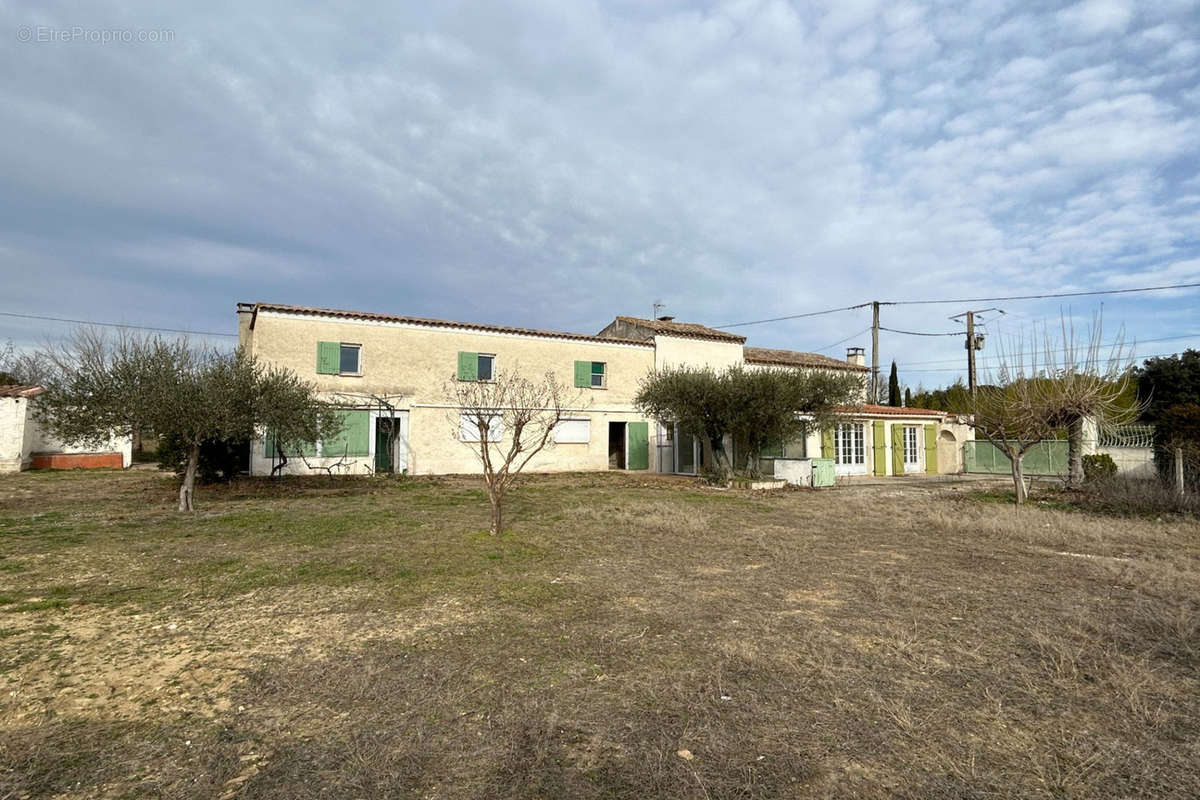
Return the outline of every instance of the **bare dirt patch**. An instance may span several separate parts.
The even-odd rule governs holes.
[[[706,491],[685,482],[593,475],[535,478],[513,496],[510,534],[487,537],[487,504],[475,480],[247,482],[201,494],[201,512],[185,518],[171,513],[171,485],[152,473],[17,475],[0,482],[0,797],[349,797],[496,798],[1091,797],[1200,795],[1200,540],[1188,520],[1119,520],[1037,507],[1018,510],[953,493],[785,492],[768,496]]]

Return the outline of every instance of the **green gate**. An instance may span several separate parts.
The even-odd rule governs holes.
[[[1068,471],[1068,443],[1064,440],[1043,440],[1033,445],[1021,459],[1023,474],[1033,476],[1065,476]],[[976,440],[964,442],[964,463],[966,473],[1011,475],[1011,460],[992,443],[984,440]]]

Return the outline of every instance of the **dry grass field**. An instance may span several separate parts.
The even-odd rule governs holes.
[[[507,535],[490,538],[484,494],[471,480],[252,482],[201,490],[195,515],[175,514],[173,483],[151,472],[26,474],[0,477],[0,798],[812,798],[1200,797],[1200,527],[1194,518],[1114,518],[1036,506],[1021,509],[946,490],[865,488],[755,495],[705,490],[686,482],[601,474],[532,478],[512,496]]]

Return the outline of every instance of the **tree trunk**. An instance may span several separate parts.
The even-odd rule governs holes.
[[[1083,418],[1074,419],[1067,427],[1068,435],[1068,464],[1067,487],[1071,489],[1077,489],[1082,487],[1084,480],[1084,473],[1082,463],[1082,457],[1084,426]]]
[[[1010,459],[1015,491],[1015,501],[1017,505],[1023,504],[1027,498],[1027,494],[1021,464],[1021,458],[1020,454],[1011,454]]]
[[[489,496],[491,511],[491,525],[489,531],[490,535],[495,536],[499,535],[502,530],[503,519],[502,510],[502,497],[500,493],[492,490],[489,486]]]
[[[189,447],[186,467],[182,485],[180,489],[178,511],[193,511],[194,484],[198,467],[199,451],[199,444],[193,444]]]

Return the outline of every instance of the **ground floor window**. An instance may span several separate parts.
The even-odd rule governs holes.
[[[835,460],[837,465],[860,465],[865,464],[864,435],[864,426],[860,423],[845,423],[836,425],[835,434]]]
[[[909,466],[913,466],[919,464],[918,435],[919,429],[914,426],[906,426],[904,429],[904,463]]]

